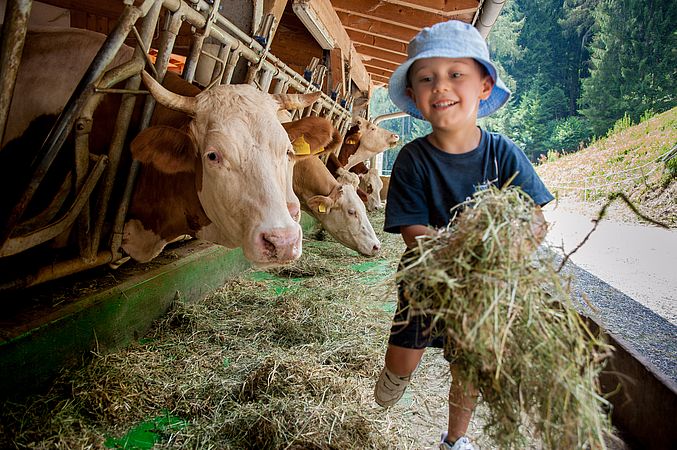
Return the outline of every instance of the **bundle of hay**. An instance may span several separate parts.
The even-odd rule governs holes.
[[[534,203],[519,188],[511,187],[503,190],[493,188],[479,192],[457,211],[451,225],[434,236],[419,239],[419,249],[398,275],[407,281],[407,295],[414,314],[432,314],[438,331],[447,334],[447,344],[464,377],[463,382],[470,382],[479,390],[488,407],[490,416],[485,431],[500,448],[524,448],[525,421],[531,421],[536,434],[546,448],[605,448],[603,436],[610,431],[607,402],[600,396],[597,377],[611,348],[591,332],[573,307],[569,282],[560,276],[545,252],[537,252],[538,243],[532,231]]]

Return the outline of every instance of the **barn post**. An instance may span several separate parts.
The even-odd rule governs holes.
[[[28,21],[32,5],[32,0],[8,0],[6,7],[6,13],[2,29],[2,40],[0,50],[0,144],[4,143],[4,136],[11,102],[13,95],[16,79],[25,41]]]

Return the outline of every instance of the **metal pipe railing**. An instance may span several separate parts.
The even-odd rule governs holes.
[[[32,0],[7,0],[4,22],[2,26],[2,40],[0,44],[0,95],[0,144],[4,144],[5,129],[7,124],[8,116],[24,45],[30,13],[32,5]]]
[[[24,286],[35,284],[92,267],[114,261],[121,257],[122,232],[139,167],[138,162],[132,162],[121,199],[117,207],[110,237],[110,251],[99,251],[108,206],[113,190],[137,95],[147,93],[141,90],[139,73],[148,62],[147,54],[162,7],[169,11],[154,67],[157,80],[163,80],[180,27],[184,21],[190,23],[196,30],[183,76],[192,79],[206,36],[222,44],[212,75],[212,82],[231,83],[238,60],[243,57],[250,63],[253,80],[265,93],[269,90],[273,79],[277,80],[272,93],[286,93],[290,87],[301,93],[316,91],[313,84],[291,69],[254,40],[245,34],[202,0],[170,0],[146,0],[139,6],[127,4],[117,25],[107,38],[69,100],[32,165],[33,177],[0,233],[0,257],[15,254],[68,231],[76,220],[81,259],[77,261],[64,261],[51,264],[52,270],[41,270],[37,278],[31,275],[18,282]],[[46,227],[18,236],[11,234],[20,225],[26,229],[20,221],[27,207],[71,129],[75,131],[76,141],[74,169],[71,176],[75,198],[68,211],[54,222],[48,217]],[[122,94],[122,100],[108,153],[97,157],[96,164],[90,165],[89,137],[94,112],[106,93]],[[307,112],[318,115],[327,110],[341,131],[350,123],[351,113],[323,93],[321,97]],[[138,43],[132,60],[113,69],[105,71],[132,30]],[[148,127],[155,103],[152,96],[147,96],[141,117],[140,129]],[[124,89],[110,89],[125,79],[127,83]],[[144,16],[140,34],[133,25]],[[93,192],[98,194],[95,202],[89,202]]]
[[[6,222],[0,233],[0,246],[4,244],[11,234],[22,216],[68,135],[80,111],[94,91],[94,84],[101,76],[107,67],[113,60],[129,31],[138,18],[144,16],[156,0],[145,0],[143,4],[138,7],[128,6],[124,9],[120,19],[106,41],[108,45],[99,52],[80,81],[70,98],[56,123],[52,128],[38,154],[31,165],[33,175],[31,181],[23,191],[20,199],[10,213]],[[127,30],[126,34],[122,30]]]

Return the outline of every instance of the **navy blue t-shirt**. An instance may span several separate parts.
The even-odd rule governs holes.
[[[385,232],[400,233],[400,226],[419,225],[427,225],[437,228],[447,227],[450,219],[450,209],[470,198],[478,188],[492,184],[501,188],[516,172],[517,174],[511,184],[518,186],[533,199],[535,203],[541,206],[551,201],[553,197],[536,173],[531,163],[521,149],[508,138],[500,134],[481,130],[481,139],[478,147],[468,152],[460,154],[450,154],[442,151],[434,146],[424,137],[416,139],[403,147],[397,157],[393,167],[387,197],[384,228]]]

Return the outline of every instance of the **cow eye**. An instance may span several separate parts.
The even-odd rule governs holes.
[[[351,208],[349,209],[348,210],[348,214],[352,216],[356,216],[356,210],[352,208]]]
[[[207,153],[207,158],[211,161],[218,161],[219,158],[218,157],[217,153],[213,151]]]

